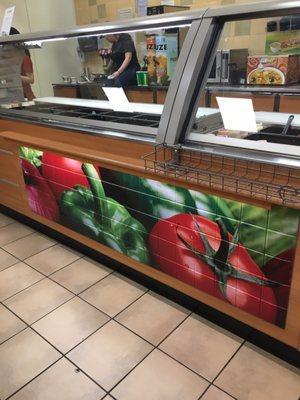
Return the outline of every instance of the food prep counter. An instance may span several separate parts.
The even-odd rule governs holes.
[[[295,349],[300,349],[300,240],[299,229],[300,207],[300,146],[296,143],[300,124],[300,113],[286,128],[286,137],[293,137],[289,143],[281,144],[276,141],[255,141],[240,137],[222,137],[217,134],[223,129],[222,120],[218,109],[199,107],[199,100],[202,96],[224,22],[240,18],[257,18],[300,13],[298,1],[275,1],[262,4],[238,5],[206,10],[172,14],[162,17],[151,17],[65,31],[23,35],[1,39],[0,44],[4,45],[61,38],[129,31],[186,25],[190,25],[164,105],[130,102],[131,111],[116,110],[109,101],[61,97],[37,98],[34,104],[8,109],[0,108],[0,202],[3,210],[13,210],[126,266],[179,293],[234,319]],[[290,113],[256,112],[256,122],[271,130],[271,134],[281,137]]]
[[[208,83],[199,101],[199,105],[203,107],[217,107],[216,96],[229,96],[233,98],[246,97],[251,96],[254,104],[254,109],[268,111],[297,113],[300,108],[300,86],[296,84],[292,85],[287,85],[282,87],[278,86],[244,85],[232,85],[228,84],[224,85],[212,84]],[[133,102],[138,102],[158,104],[164,104],[167,95],[168,87],[158,86],[132,86],[124,89],[129,100]],[[57,83],[52,85],[53,87],[54,96],[60,97],[81,98],[98,98],[100,94],[88,90],[89,86],[97,86],[97,83],[79,83],[75,84],[69,83]],[[86,86],[86,90],[80,90]]]

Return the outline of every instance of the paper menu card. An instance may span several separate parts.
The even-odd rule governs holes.
[[[109,101],[113,110],[115,111],[126,112],[132,112],[134,111],[132,106],[128,100],[128,99],[122,87],[103,87],[103,90]]]
[[[7,8],[6,8],[2,22],[0,34],[0,36],[5,35],[9,35],[13,19],[15,10],[15,6]]]
[[[254,111],[252,99],[236,98],[217,97],[218,106],[223,120],[225,130],[230,130],[246,132],[257,132],[257,128],[255,112]]]

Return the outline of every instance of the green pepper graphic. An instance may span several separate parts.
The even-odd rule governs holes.
[[[94,166],[91,164],[82,164],[82,169],[89,183],[90,189],[77,184],[73,189],[62,192],[60,206],[61,220],[66,226],[134,259],[143,263],[149,263],[149,256],[145,241],[146,231],[142,224],[132,217],[126,209],[126,208],[113,199],[106,197],[101,180]]]
[[[189,190],[169,184],[129,174],[108,170],[101,168],[101,175],[103,172],[103,178],[111,184],[104,184],[106,189],[110,195],[121,203],[125,201],[127,206],[131,209],[137,219],[141,221],[149,232],[158,220],[171,217],[177,214],[184,213],[195,212],[196,206],[195,202],[190,193]]]

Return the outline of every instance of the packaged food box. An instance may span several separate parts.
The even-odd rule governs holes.
[[[300,60],[298,55],[283,55],[279,56],[248,56],[247,73],[247,83],[257,85],[283,85],[293,83],[298,83],[300,80]]]

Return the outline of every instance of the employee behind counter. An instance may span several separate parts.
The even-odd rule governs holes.
[[[110,56],[110,60],[108,66],[108,70],[110,74],[110,77],[113,81],[113,86],[124,87],[129,86],[136,85],[136,72],[140,70],[140,66],[137,57],[137,55],[134,43],[130,35],[126,33],[116,34],[106,35],[105,38],[112,44]]]

